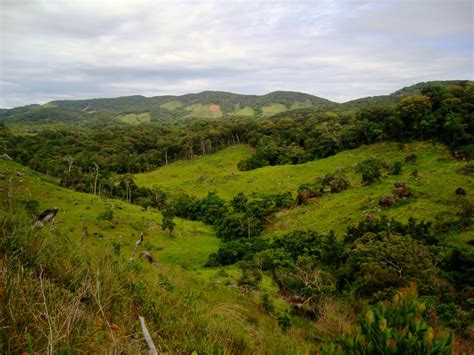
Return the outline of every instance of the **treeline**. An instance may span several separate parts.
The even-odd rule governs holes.
[[[79,191],[94,193],[105,196],[122,198],[132,202],[148,194],[135,185],[130,174],[150,171],[159,167],[181,159],[190,159],[214,152],[230,145],[247,142],[247,132],[254,129],[255,124],[246,120],[219,121],[193,120],[188,122],[183,126],[159,126],[154,124],[135,126],[115,124],[111,125],[106,124],[92,128],[77,126],[42,130],[35,134],[19,135],[13,134],[7,126],[0,125],[0,149],[16,161],[44,174],[59,177],[61,185]]]
[[[420,95],[409,96],[403,99],[396,105],[373,105],[362,108],[356,112],[349,111],[305,114],[302,110],[300,116],[290,113],[283,115],[271,125],[264,126],[249,142],[256,148],[256,153],[238,164],[239,170],[249,170],[269,165],[296,164],[320,158],[324,158],[346,149],[352,149],[364,144],[370,144],[381,141],[395,141],[426,140],[435,139],[442,142],[452,149],[453,153],[468,159],[473,156],[474,126],[474,85],[471,81],[450,86],[428,85],[422,87]]]

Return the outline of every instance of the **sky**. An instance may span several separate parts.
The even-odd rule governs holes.
[[[359,0],[245,1],[69,0],[0,0],[0,107],[12,107],[61,99],[77,99],[134,95],[154,96],[215,90],[258,95],[278,90],[300,91],[340,102],[362,97],[385,94],[422,81],[474,78],[474,0]]]

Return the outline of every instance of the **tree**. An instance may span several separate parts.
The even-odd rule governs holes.
[[[403,122],[405,130],[411,132],[414,137],[415,133],[420,129],[420,124],[422,120],[432,112],[432,107],[430,98],[422,95],[416,95],[405,98],[398,104],[397,109],[399,116]]]
[[[162,230],[164,231],[168,229],[170,237],[174,236],[173,235],[173,232],[176,225],[173,220],[174,216],[174,212],[170,209],[166,209],[162,211],[162,217],[163,215],[161,226]]]
[[[369,158],[358,163],[356,167],[357,172],[361,173],[361,179],[363,185],[370,185],[377,181],[381,178],[381,170],[383,166],[383,162],[378,159],[373,158]]]
[[[99,165],[97,163],[93,162],[95,174],[94,184],[93,193],[95,196],[97,193],[97,184],[99,172]]]
[[[163,189],[158,186],[154,186],[151,190],[152,194],[152,206],[160,210],[164,208],[166,205],[167,194],[166,193]]]
[[[374,297],[384,296],[392,288],[405,287],[412,281],[417,281],[425,291],[440,288],[439,270],[436,265],[438,259],[431,248],[407,236],[391,235],[376,235],[368,233],[354,242],[348,261],[347,277],[354,280],[353,286],[356,293],[363,296]]]

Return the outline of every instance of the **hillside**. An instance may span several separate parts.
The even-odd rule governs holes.
[[[1,214],[12,221],[21,217],[10,213],[24,205],[38,211],[56,206],[60,209],[53,227],[46,226],[35,235],[22,234],[17,230],[17,246],[27,240],[19,257],[32,257],[30,264],[47,270],[45,291],[51,307],[54,336],[52,348],[58,350],[77,346],[92,353],[114,350],[143,351],[147,345],[133,334],[140,332],[137,311],[144,310],[149,330],[161,351],[178,353],[236,351],[258,352],[270,349],[282,353],[294,353],[308,346],[279,331],[276,321],[264,313],[251,297],[245,297],[235,290],[213,281],[219,279],[219,269],[202,269],[209,254],[217,250],[220,243],[211,228],[200,222],[177,220],[173,239],[160,228],[161,214],[153,210],[145,211],[140,207],[116,200],[108,200],[58,187],[53,179],[43,176],[12,162],[0,160]],[[102,295],[105,303],[120,303],[115,310],[108,307],[102,315],[87,314],[84,305],[78,304],[81,314],[69,321],[78,333],[62,328],[61,322],[66,321],[74,309],[60,311],[65,306],[54,300],[54,292],[68,293],[68,281],[71,276],[73,283],[88,283],[87,272],[96,273],[106,285]],[[0,276],[0,294],[13,313],[20,304],[11,293],[13,287],[17,293],[27,292],[28,282],[34,284],[39,281],[25,269],[22,276],[23,287],[15,286],[16,270],[12,265],[11,270],[3,270],[4,283]],[[36,323],[30,329],[30,334],[37,334],[29,346],[36,351],[46,350],[46,339],[40,335],[41,323]],[[158,270],[137,256],[144,250],[149,251],[161,265]],[[24,321],[42,311],[40,306],[24,304],[20,307],[31,307],[30,313],[22,315]],[[133,255],[135,242],[144,231],[144,242]],[[9,342],[12,347],[14,337],[24,337],[11,329]],[[123,307],[136,302],[136,311],[124,311]],[[1,239],[2,251],[17,247],[5,245],[5,239]],[[258,325],[259,338],[255,340],[255,321]],[[15,200],[7,200],[6,190]],[[102,216],[110,210],[111,219]],[[133,287],[128,296],[127,287]],[[151,300],[142,300],[145,294]],[[112,345],[109,333],[115,339]],[[4,210],[8,203],[11,210]],[[44,239],[39,245],[37,238]],[[0,339],[6,340],[2,332]],[[131,255],[136,261],[130,262]],[[83,273],[84,267],[90,271]]]
[[[137,95],[112,98],[99,98],[80,100],[60,100],[52,101],[43,105],[32,105],[10,109],[0,109],[0,121],[9,124],[18,124],[73,123],[84,122],[88,123],[105,122],[116,123],[120,122],[135,125],[152,122],[159,123],[196,118],[203,118],[216,119],[224,117],[248,117],[261,118],[287,114],[294,115],[326,111],[334,111],[355,110],[372,105],[394,105],[398,103],[405,97],[419,94],[424,86],[433,84],[445,87],[455,84],[462,84],[468,82],[461,80],[422,82],[398,90],[392,94],[361,98],[342,103],[338,103],[319,97],[304,93],[285,91],[277,91],[262,95],[246,95],[217,91],[208,91],[178,96],[170,95],[147,97]],[[146,116],[146,119],[135,119],[129,115],[140,116]]]
[[[158,96],[152,97],[134,96],[105,99],[77,100],[51,101],[48,105],[64,109],[80,111],[90,111],[107,109],[116,112],[138,112],[149,111],[154,119],[160,119],[163,114],[173,115],[175,117],[200,117],[207,118],[238,115],[259,117],[266,116],[300,107],[317,107],[321,109],[329,109],[336,106],[334,102],[304,93],[279,91],[260,96],[254,95],[245,95],[215,91],[206,91],[195,94],[187,94],[179,96]]]
[[[455,85],[467,82],[466,80],[452,80],[448,81],[438,81],[422,82],[409,86],[405,87],[394,92],[388,95],[373,96],[369,97],[361,98],[348,101],[341,104],[342,107],[346,109],[359,109],[371,105],[394,105],[398,103],[405,97],[413,95],[417,95],[421,94],[421,90],[424,86],[429,85],[438,85],[443,87],[447,87],[451,85]]]
[[[312,182],[317,178],[333,172],[343,166],[350,178],[352,188],[337,194],[329,194],[305,206],[297,207],[279,213],[268,233],[283,233],[301,228],[327,232],[332,229],[342,234],[348,225],[364,218],[364,212],[406,219],[411,216],[416,218],[434,221],[438,215],[450,211],[449,202],[453,197],[457,187],[462,186],[470,193],[474,193],[474,179],[458,172],[466,163],[454,160],[444,146],[427,143],[413,143],[404,145],[402,151],[396,143],[385,143],[367,146],[339,153],[335,156],[298,165],[288,165],[265,167],[245,172],[237,170],[237,162],[251,155],[252,150],[246,146],[235,146],[206,157],[199,158],[192,161],[180,161],[158,169],[153,172],[135,175],[138,184],[146,187],[159,186],[172,194],[185,193],[202,197],[209,191],[216,191],[219,196],[229,199],[241,192],[249,195],[253,193],[265,194],[280,193],[290,191],[295,196],[299,185]],[[414,153],[418,156],[416,162],[403,164],[403,174],[399,176],[388,176],[372,186],[361,186],[360,177],[354,170],[355,165],[366,158],[377,157],[388,163],[403,161],[407,155]],[[413,190],[415,197],[396,207],[378,210],[377,202],[379,198],[390,193],[395,181],[404,180]],[[472,231],[462,235],[468,240],[473,237]],[[411,175],[416,169],[419,173],[416,178]],[[371,198],[374,202],[368,203]]]
[[[96,101],[105,108],[78,107],[60,107],[53,103],[0,112],[10,123],[0,125],[0,308],[2,352],[91,352],[141,352],[145,349],[137,316],[144,315],[162,353],[334,353],[357,342],[365,351],[382,338],[384,348],[405,337],[411,348],[465,350],[474,344],[474,312],[471,307],[474,269],[473,133],[472,114],[473,82],[465,82],[454,85],[406,88],[392,96],[401,102],[354,109],[341,106],[331,111],[320,111],[305,94],[282,92],[245,97],[246,103],[235,105],[243,96],[215,91],[167,98],[155,108],[146,108],[147,97],[132,97],[122,101],[128,106],[137,105],[137,111],[115,111],[115,101]],[[40,211],[55,206],[60,208],[54,224],[40,229],[31,226]],[[366,334],[372,326],[383,335]],[[434,334],[432,341],[426,342],[425,332]],[[228,114],[227,108],[237,110],[239,116]],[[372,337],[368,343],[357,341],[362,337]]]

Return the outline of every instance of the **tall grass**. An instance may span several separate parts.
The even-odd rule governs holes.
[[[130,353],[147,352],[147,347],[142,335],[139,320],[140,315],[145,317],[151,336],[160,352],[179,353],[266,353],[299,353],[307,345],[298,343],[281,333],[275,320],[263,314],[259,307],[243,296],[237,295],[230,290],[211,284],[204,284],[174,267],[164,265],[159,269],[138,258],[131,262],[114,254],[112,249],[93,250],[65,234],[58,228],[48,225],[36,232],[32,231],[33,218],[17,200],[14,174],[8,174],[0,184],[0,353],[74,353],[78,352],[95,353],[115,352]]]

